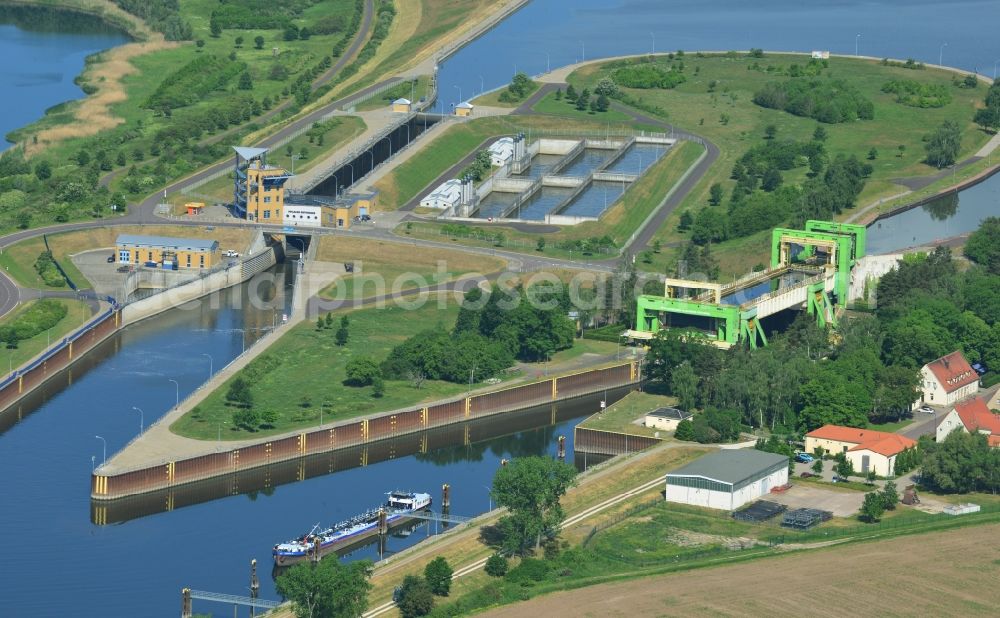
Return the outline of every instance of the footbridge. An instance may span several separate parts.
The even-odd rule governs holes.
[[[768,343],[760,320],[789,309],[804,310],[815,317],[818,325],[836,324],[838,315],[847,302],[853,269],[865,252],[865,227],[833,222],[809,220],[803,230],[779,228],[772,230],[771,265],[767,270],[752,272],[728,284],[672,279],[664,280],[664,295],[641,295],[637,301],[636,328],[625,333],[631,339],[649,339],[662,330],[676,330],[686,336],[704,339],[722,348],[740,343],[755,348]]]

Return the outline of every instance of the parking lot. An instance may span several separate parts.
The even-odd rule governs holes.
[[[789,509],[802,508],[810,508],[829,511],[839,517],[849,517],[858,513],[864,497],[864,493],[852,490],[840,491],[813,486],[807,483],[794,483],[789,490],[779,493],[770,493],[764,499],[786,505]]]

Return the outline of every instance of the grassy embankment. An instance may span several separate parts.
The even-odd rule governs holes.
[[[612,122],[628,122],[632,119],[627,113],[614,109],[610,109],[606,112],[595,113],[588,110],[579,110],[564,98],[556,99],[555,93],[549,93],[536,103],[532,108],[536,112],[581,119],[598,118]]]
[[[33,336],[19,341],[16,348],[6,348],[3,352],[8,358],[8,370],[16,369],[43,351],[53,342],[59,341],[64,336],[90,319],[92,314],[87,302],[72,299],[51,299],[43,302],[62,304],[66,309],[66,314],[51,327],[38,333]],[[37,322],[41,315],[40,301],[31,301],[20,306],[0,320],[0,327],[27,327]]]
[[[290,99],[287,90],[301,74],[318,65],[347,34],[346,30],[286,42],[283,30],[225,29],[219,37],[211,37],[209,25],[210,14],[220,6],[215,0],[183,0],[180,10],[181,17],[192,25],[191,41],[169,43],[152,34],[146,43],[123,46],[91,56],[78,82],[92,96],[53,107],[41,120],[14,132],[11,136],[26,145],[31,167],[45,159],[52,167],[52,178],[37,181],[31,173],[27,199],[34,200],[30,226],[50,224],[57,216],[72,219],[108,215],[107,206],[119,190],[130,202],[143,197],[170,179],[182,177],[225,154],[228,145],[212,144],[220,132],[228,133],[222,142],[238,142],[266,111],[265,98],[273,108]],[[111,184],[109,193],[87,188],[84,195],[61,201],[51,199],[60,193],[61,184],[95,166],[96,155],[103,153],[109,165],[95,170],[98,175],[137,167],[134,179],[120,173]],[[197,149],[168,147],[157,134],[210,111],[219,116],[219,124],[192,141],[204,145]],[[349,18],[355,11],[355,0],[331,0],[307,7],[290,21],[298,27],[312,27],[332,12]],[[255,111],[238,119],[227,116],[235,99],[252,98]],[[0,231],[14,227],[17,205],[0,214]],[[216,58],[212,65],[190,70],[191,63]],[[248,90],[240,84],[242,74],[249,73],[253,86]],[[162,113],[164,94],[170,95],[171,114]],[[88,152],[90,161],[79,163],[79,152]],[[264,37],[261,49],[256,48],[255,37]]]
[[[505,108],[515,108],[519,106],[531,97],[541,87],[541,83],[533,81],[522,97],[515,101],[501,101],[499,97],[507,90],[506,86],[498,90],[481,95],[469,101],[475,106],[483,106]],[[627,121],[627,118],[622,119]]]
[[[160,226],[121,226],[97,228],[49,235],[48,240],[54,258],[79,288],[89,287],[89,283],[70,258],[74,254],[95,249],[113,247],[117,236],[121,234],[140,234],[212,239],[218,240],[223,248],[234,248],[242,252],[250,240],[251,230],[238,228],[217,228],[210,231],[200,227],[164,225]],[[54,289],[45,284],[34,268],[35,261],[45,248],[41,237],[35,237],[17,243],[4,249],[0,257],[0,264],[20,286],[31,288]]]
[[[643,419],[646,414],[658,408],[676,405],[676,398],[635,391],[609,406],[602,412],[595,414],[584,421],[578,426],[592,429],[652,437],[658,433],[663,437],[669,433],[644,426]]]
[[[326,236],[321,238],[317,253],[317,260],[331,262],[354,262],[355,272],[344,276],[318,293],[321,298],[353,300],[452,281],[467,273],[480,274],[492,274],[504,269],[505,261],[496,258],[443,249],[410,246],[402,243]]]
[[[393,101],[402,98],[408,99],[413,103],[417,103],[428,94],[430,82],[429,76],[422,75],[412,80],[407,80],[372,98],[355,107],[357,111],[369,111],[388,108]]]
[[[821,124],[814,120],[753,104],[753,94],[767,82],[793,79],[765,69],[770,66],[784,70],[793,63],[802,66],[810,59],[800,55],[766,55],[764,59],[686,54],[683,59],[687,81],[672,89],[624,89],[630,96],[642,99],[644,106],[655,106],[667,111],[670,122],[712,140],[722,151],[719,159],[679,208],[675,210],[655,237],[664,244],[684,240],[686,236],[676,231],[680,213],[686,210],[695,212],[708,205],[709,187],[716,182],[723,184],[727,197],[735,183],[729,178],[734,162],[752,146],[763,142],[765,127],[775,125],[778,138],[809,142],[817,125],[827,130],[826,151],[832,157],[841,153],[855,156],[873,166],[873,172],[857,202],[862,205],[903,192],[906,188],[891,182],[895,178],[929,175],[939,171],[922,162],[925,155],[923,137],[946,120],[956,121],[962,129],[963,140],[959,161],[975,153],[989,138],[972,123],[972,117],[985,92],[984,84],[973,90],[954,87],[950,71],[929,68],[921,70],[884,66],[875,61],[849,58],[830,58],[829,66],[817,79],[844,79],[874,103],[874,120],[835,124]],[[770,244],[765,240],[769,231],[729,241],[712,246],[724,274],[744,275],[755,263],[766,262]],[[882,85],[891,80],[910,80],[947,87],[952,101],[940,108],[916,108],[897,103],[895,94],[881,92]],[[603,63],[578,69],[568,79],[576,88],[591,87],[610,72]],[[661,272],[677,258],[676,252],[664,252],[642,268]],[[808,169],[800,167],[784,173],[786,184],[803,180]],[[879,152],[875,160],[866,159],[872,146]],[[765,70],[752,69],[755,63]],[[938,184],[945,187],[951,178]]]

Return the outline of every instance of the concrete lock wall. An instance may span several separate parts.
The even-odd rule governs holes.
[[[543,138],[538,141],[538,149],[537,154],[556,155],[567,155],[576,148],[581,145],[581,140],[575,140]]]
[[[574,451],[597,454],[616,455],[638,452],[644,450],[662,442],[661,438],[625,434],[617,432],[578,427],[574,428]]]
[[[366,445],[398,436],[417,433],[428,429],[509,412],[548,402],[566,399],[607,389],[635,384],[639,379],[639,370],[635,361],[624,364],[545,380],[419,408],[392,412],[344,422],[333,426],[269,439],[253,445],[176,461],[154,462],[147,466],[113,475],[102,475],[98,469],[91,477],[91,497],[95,500],[110,500],[161,490],[183,484],[290,460],[313,454]]]

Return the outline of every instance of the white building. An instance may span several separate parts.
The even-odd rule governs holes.
[[[284,226],[305,227],[321,227],[323,210],[322,206],[318,205],[291,205],[286,203],[283,213],[283,218],[282,223]]]
[[[944,406],[949,406],[975,394],[978,389],[979,377],[959,350],[924,365],[921,371],[921,399],[914,405],[926,404]]]
[[[488,149],[491,156],[491,164],[494,166],[500,166],[513,159],[514,149],[514,139],[511,137],[502,137],[493,143]]]
[[[462,182],[458,179],[451,179],[441,184],[420,201],[420,206],[424,207],[444,210],[455,206],[460,203],[462,194]]]
[[[1000,415],[993,413],[982,398],[976,397],[959,403],[949,412],[937,427],[935,437],[937,442],[942,442],[952,432],[957,429],[969,433],[976,432],[986,435],[989,446],[996,448],[1000,447]]]
[[[645,427],[668,431],[676,431],[678,424],[683,420],[689,420],[693,415],[689,412],[670,407],[663,407],[655,410],[646,414],[644,421]]]
[[[811,57],[814,59],[830,59],[830,51],[821,51],[815,50],[811,52]]]
[[[782,486],[788,483],[789,460],[788,456],[749,449],[722,450],[704,456],[666,475],[666,501],[718,509],[733,510],[770,492],[772,488]]]

